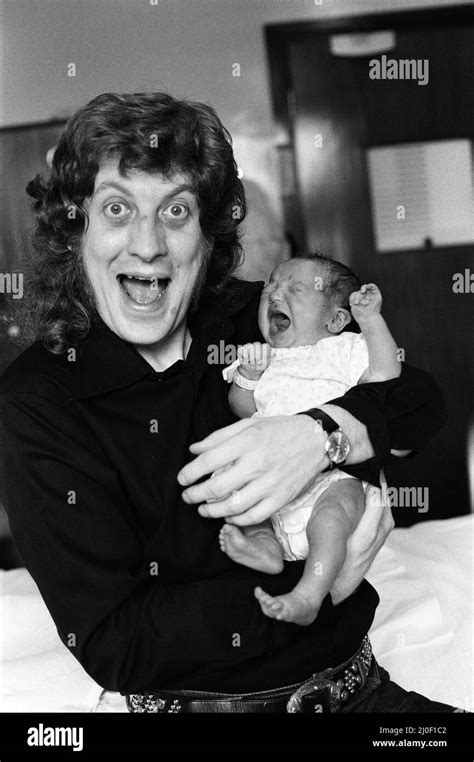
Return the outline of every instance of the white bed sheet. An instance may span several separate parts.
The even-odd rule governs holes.
[[[370,634],[377,660],[390,672],[393,679],[405,688],[471,711],[473,707],[473,549],[474,525],[472,515],[443,521],[424,522],[407,529],[394,529],[371,568],[368,578],[378,591],[381,599]],[[31,577],[24,568],[0,573],[0,712],[126,712],[124,698],[119,694],[105,691],[90,678],[60,641],[51,618]]]

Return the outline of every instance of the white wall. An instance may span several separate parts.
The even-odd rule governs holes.
[[[462,4],[463,0],[321,0],[267,0],[3,0],[3,62],[0,125],[4,126],[45,120],[69,114],[100,92],[166,89],[176,95],[205,101],[213,105],[234,136],[238,161],[246,175],[262,183],[277,202],[278,179],[272,142],[274,134],[263,31],[264,24],[414,8]],[[76,63],[76,77],[67,77],[67,63]],[[241,77],[232,77],[233,63],[241,64]]]

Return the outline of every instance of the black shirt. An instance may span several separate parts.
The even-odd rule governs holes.
[[[192,342],[187,358],[158,373],[132,348],[99,321],[74,352],[53,356],[37,341],[8,368],[0,382],[1,441],[0,456],[0,487],[19,552],[35,580],[57,626],[60,637],[92,677],[106,689],[128,692],[163,688],[249,692],[295,683],[318,671],[340,663],[354,653],[371,624],[379,597],[366,581],[349,598],[334,608],[328,595],[314,624],[305,628],[264,617],[252,591],[258,583],[271,593],[290,591],[302,573],[302,562],[287,563],[281,575],[266,575],[235,564],[219,549],[218,534],[223,521],[199,517],[196,507],[183,503],[176,474],[189,458],[189,444],[236,420],[227,403],[228,385],[222,380],[222,366],[208,363],[209,346],[261,340],[256,319],[261,284],[239,284],[232,307],[202,306],[190,319]],[[345,469],[366,477],[387,458],[389,446],[418,449],[439,428],[443,415],[438,389],[427,374],[405,367],[400,379],[382,384],[369,384],[353,389],[338,402],[368,425],[378,455],[367,466]]]

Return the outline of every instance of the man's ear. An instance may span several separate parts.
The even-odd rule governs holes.
[[[352,320],[352,316],[349,310],[341,307],[337,307],[334,311],[329,320],[326,326],[328,330],[331,334],[339,334]]]

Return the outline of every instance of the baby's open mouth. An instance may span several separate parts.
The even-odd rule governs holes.
[[[284,313],[280,311],[272,311],[270,318],[270,328],[271,332],[282,332],[287,330],[291,323],[291,319]]]
[[[170,278],[148,277],[120,274],[118,280],[121,288],[135,304],[146,305],[156,302],[162,297],[170,282]]]

